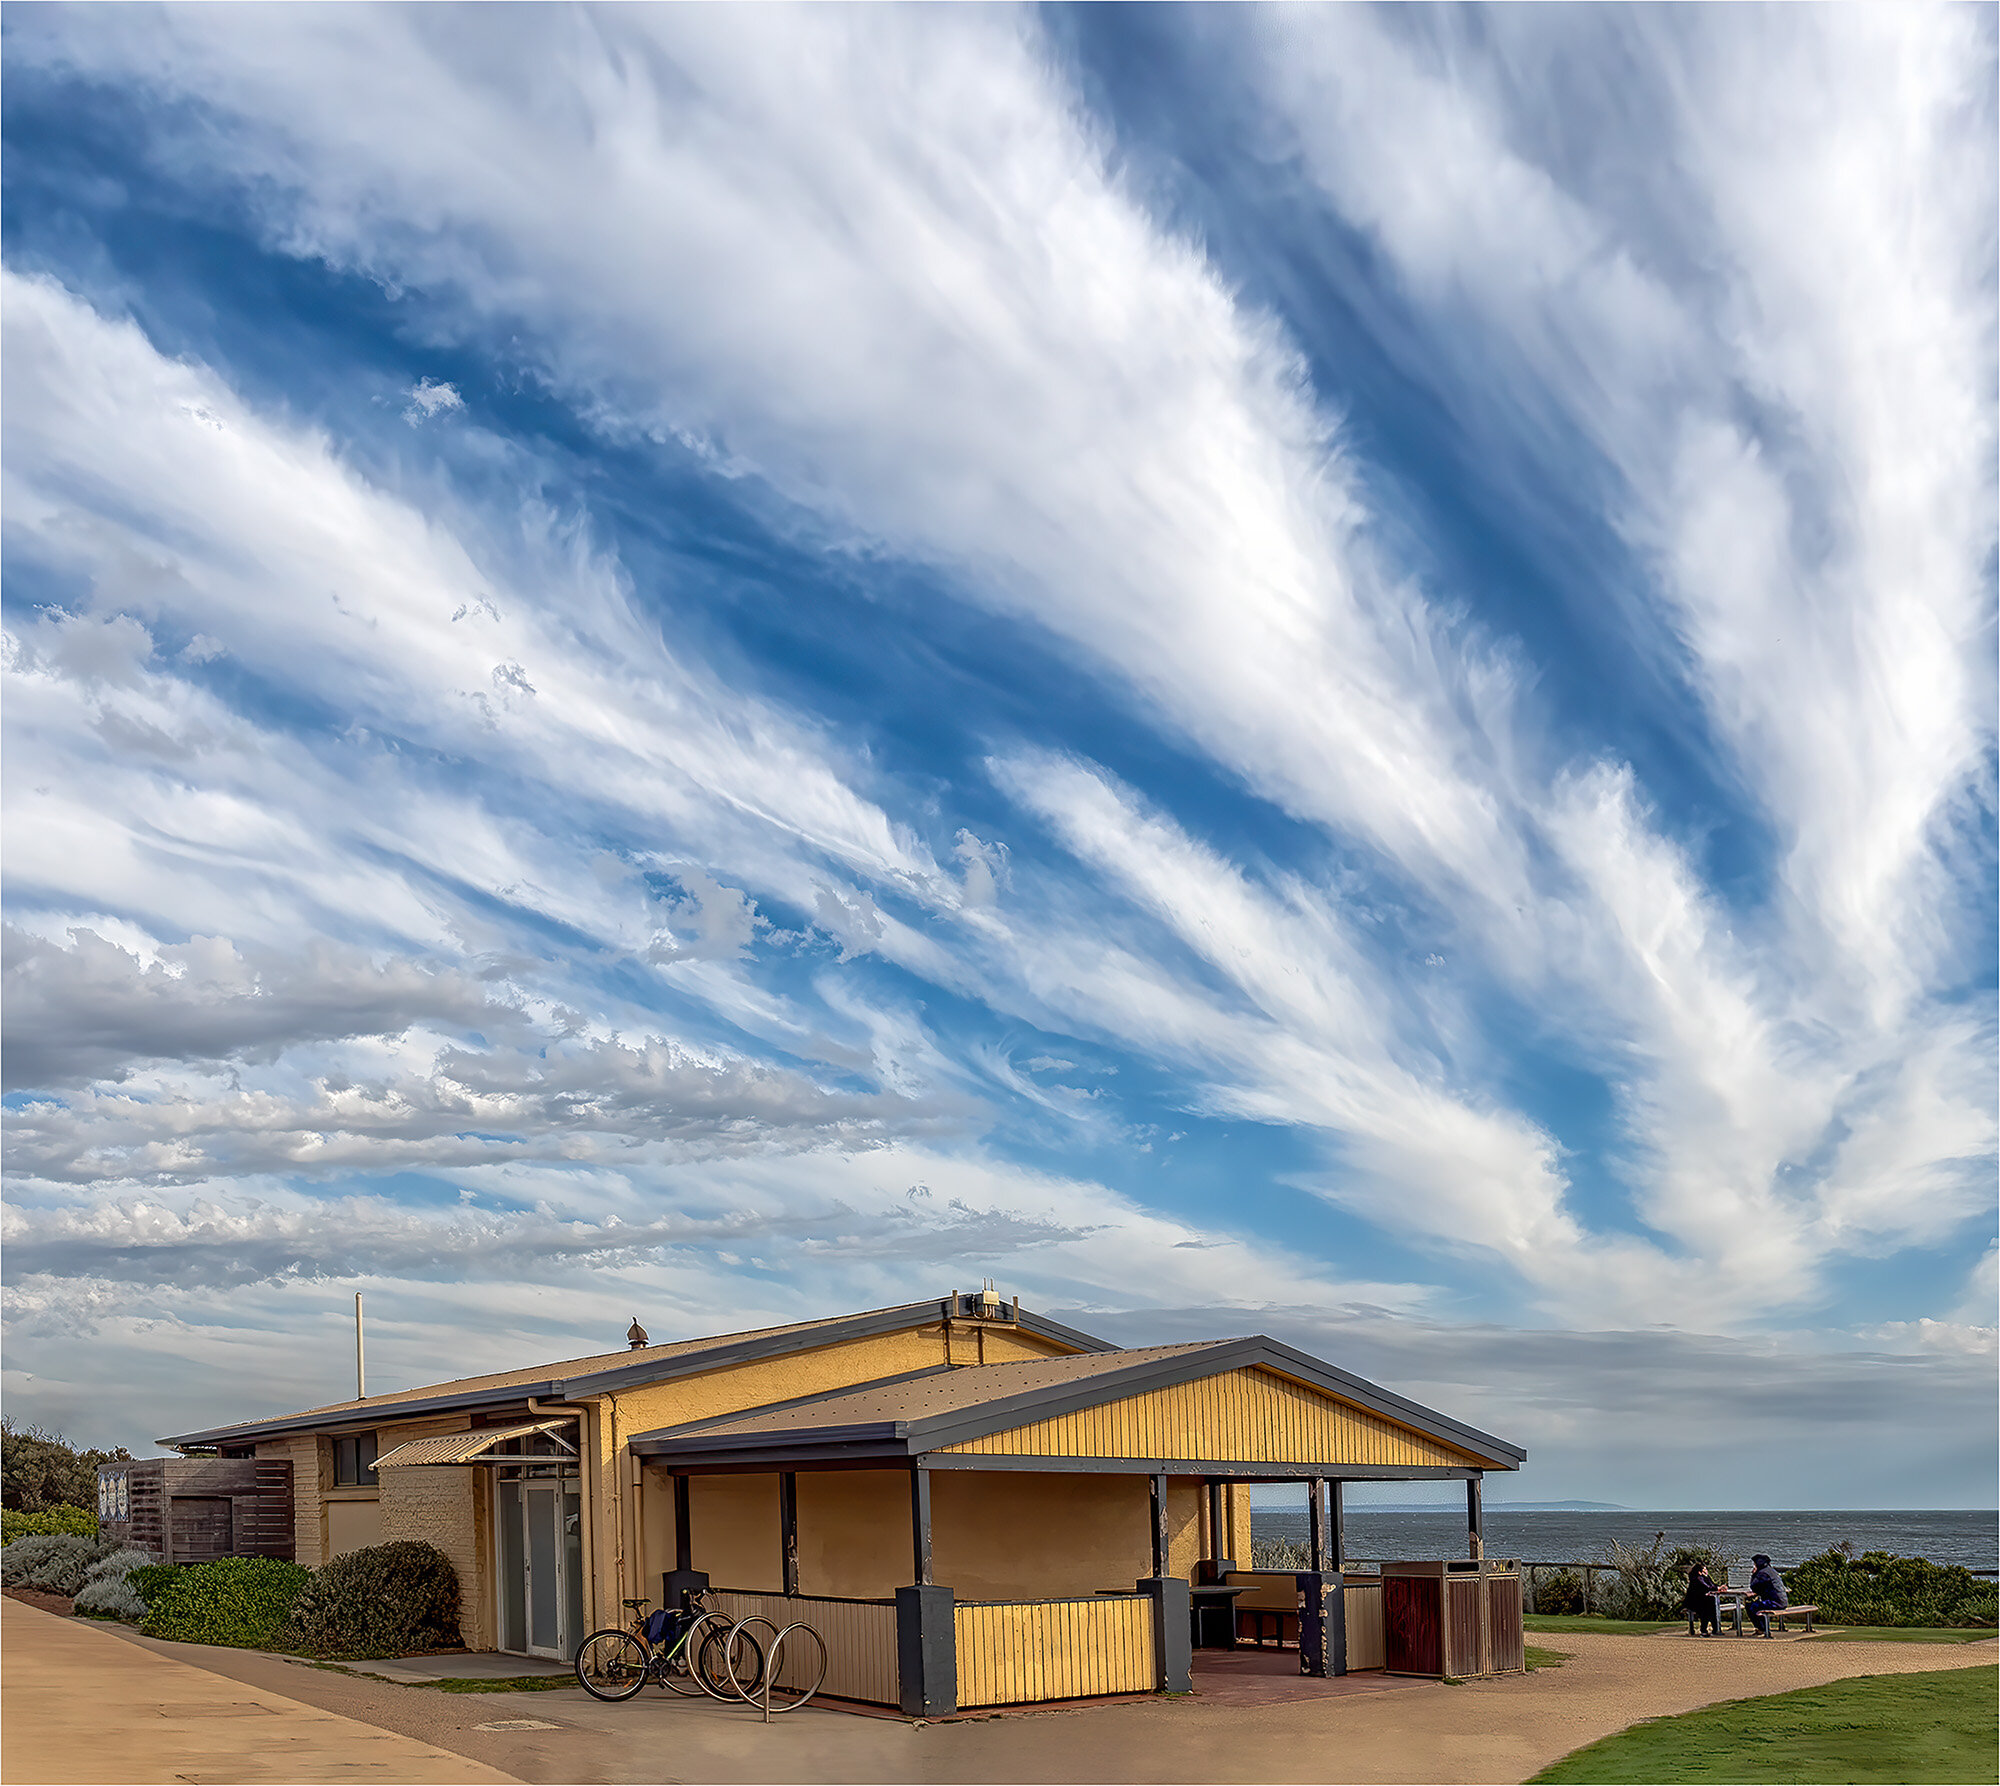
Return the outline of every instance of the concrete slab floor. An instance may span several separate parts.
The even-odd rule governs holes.
[[[1053,1707],[925,1724],[852,1717],[814,1707],[761,1724],[753,1713],[650,1691],[627,1704],[599,1704],[575,1687],[521,1694],[458,1693],[306,1668],[262,1653],[164,1644],[127,1631],[123,1642],[248,1686],[260,1697],[268,1689],[451,1751],[523,1781],[540,1783],[698,1781],[1316,1781],[1519,1782],[1560,1755],[1640,1719],[1854,1675],[1927,1671],[1991,1661],[1995,1645],[1657,1644],[1644,1637],[1566,1635],[1546,1642],[1572,1656],[1562,1667],[1455,1686],[1423,1681],[1393,1690],[1329,1692],[1283,1703],[1230,1703],[1200,1696]],[[10,1670],[6,1708],[15,1723],[45,1716],[36,1694],[19,1695]],[[207,1772],[205,1780],[270,1778],[269,1774]],[[105,1769],[91,1778],[167,1778]],[[79,1758],[89,1760],[87,1736],[77,1735]]]

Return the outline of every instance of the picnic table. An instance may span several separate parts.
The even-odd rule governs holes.
[[[1236,1645],[1234,1602],[1236,1597],[1248,1591],[1247,1585],[1202,1584],[1190,1588],[1192,1644],[1196,1647],[1219,1647],[1233,1649]],[[1212,1635],[1218,1630],[1222,1633],[1218,1639]]]

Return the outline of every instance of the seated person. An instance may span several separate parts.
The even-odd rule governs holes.
[[[1719,1636],[1719,1600],[1715,1584],[1705,1564],[1698,1562],[1690,1569],[1684,1603],[1685,1609],[1691,1618],[1698,1621],[1700,1636]]]
[[[1790,1602],[1783,1582],[1767,1555],[1760,1553],[1752,1557],[1754,1568],[1750,1583],[1750,1596],[1745,1607],[1753,1615],[1761,1637],[1772,1637],[1770,1612],[1787,1608]]]

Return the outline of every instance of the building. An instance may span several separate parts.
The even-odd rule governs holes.
[[[1369,1653],[1381,1646],[1380,1584],[1342,1593],[1340,1483],[1449,1477],[1467,1483],[1468,1551],[1479,1558],[1479,1482],[1524,1460],[1521,1450],[1266,1337],[1125,1350],[1003,1302],[988,1292],[711,1339],[684,1341],[399,1392],[162,1439],[175,1450],[289,1465],[296,1559],[307,1564],[386,1538],[426,1538],[458,1565],[468,1646],[566,1658],[589,1628],[623,1622],[620,1602],[706,1584],[746,1611],[780,1601],[824,1629],[836,1655],[826,1692],[923,1710],[1185,1684],[1191,1598],[1225,1609],[1233,1590],[1259,1586],[1232,1561],[1249,1553],[1249,1482],[1311,1482],[1320,1568],[1300,1577],[1305,1664],[1340,1671],[1349,1624]]]

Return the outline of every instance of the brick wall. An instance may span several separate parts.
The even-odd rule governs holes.
[[[450,1558],[460,1577],[462,1633],[468,1648],[490,1648],[495,1641],[486,1500],[477,1468],[392,1468],[380,1476],[380,1500],[383,1541],[418,1540],[432,1544]],[[404,1423],[380,1430],[378,1442],[382,1454],[409,1440],[469,1430],[467,1416],[426,1423]]]
[[[324,1448],[317,1436],[307,1435],[260,1441],[256,1448],[258,1458],[283,1458],[291,1462],[296,1562],[307,1567],[319,1567],[327,1557],[323,1494],[329,1483],[330,1461],[322,1455]]]

